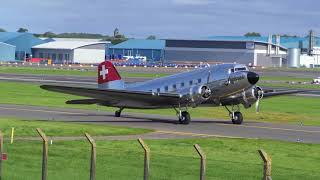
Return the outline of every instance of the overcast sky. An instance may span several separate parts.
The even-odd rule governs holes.
[[[120,28],[120,32],[130,37],[144,38],[149,35],[155,35],[161,38],[197,38],[218,35],[242,35],[247,32],[251,31],[255,31],[265,35],[274,33],[302,35],[306,35],[308,30],[312,29],[318,34],[320,34],[320,1],[316,0],[218,0],[2,0],[0,8],[0,27],[10,31],[15,31],[20,27],[26,27],[30,32],[39,33],[50,31],[57,33],[66,32],[83,32],[109,34],[109,36],[116,27]]]

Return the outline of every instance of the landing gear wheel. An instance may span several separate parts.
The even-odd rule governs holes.
[[[234,112],[234,114],[232,118],[232,120],[233,124],[242,124],[243,120],[243,117],[241,112]]]
[[[119,110],[115,111],[115,117],[120,117],[121,115],[121,113],[124,108],[125,107],[121,107]]]
[[[122,111],[118,110],[116,111],[115,112],[115,117],[120,117],[121,116],[121,112]]]
[[[190,115],[187,111],[183,111],[182,113],[181,111],[181,116],[179,118],[179,123],[182,124],[189,124],[191,120]]]

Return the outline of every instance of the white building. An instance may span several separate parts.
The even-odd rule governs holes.
[[[301,53],[295,54],[299,56],[298,59],[300,66],[300,67],[315,68],[319,68],[320,66],[320,47],[314,47],[311,52],[311,55],[307,54],[299,54]]]
[[[94,41],[96,42],[90,41],[65,41],[61,41],[54,41],[42,44],[32,47],[32,53],[34,58],[38,58],[51,59],[53,63],[75,63],[88,64],[99,63],[105,60],[106,45],[111,42],[99,41]]]

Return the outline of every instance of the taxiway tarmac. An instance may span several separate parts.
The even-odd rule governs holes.
[[[196,119],[194,118],[189,125],[182,125],[177,123],[177,118],[174,116],[168,116],[150,115],[134,113],[129,113],[123,112],[123,116],[119,118],[114,117],[112,112],[104,112],[100,111],[76,109],[58,108],[18,105],[10,105],[2,104],[0,107],[0,114],[4,117],[18,117],[22,119],[31,120],[60,121],[104,124],[142,128],[154,129],[157,135],[153,137],[154,139],[169,138],[190,138],[217,137],[240,138],[257,138],[281,140],[286,141],[312,143],[320,143],[320,127],[308,126],[298,123],[297,125],[277,124],[245,121],[243,125],[234,125],[229,121],[220,120]]]

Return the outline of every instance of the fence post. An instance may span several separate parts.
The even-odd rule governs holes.
[[[140,137],[138,140],[138,141],[144,150],[144,180],[148,180],[149,178],[149,173],[150,165],[149,167],[150,159],[150,150],[149,148]]]
[[[263,180],[272,180],[271,173],[271,161],[272,163],[271,157],[267,155],[267,153],[263,150],[262,149],[258,150],[258,151],[261,157],[264,162],[264,169]]]
[[[43,149],[42,166],[42,180],[46,180],[47,178],[48,170],[47,166],[48,156],[48,140],[46,136],[43,131],[39,128],[36,129],[41,138],[42,138],[43,142]]]
[[[13,144],[14,136],[14,127],[12,127],[11,130],[11,134],[10,143]]]
[[[0,180],[2,179],[2,160],[3,146],[3,135],[0,129]]]
[[[200,180],[205,180],[206,174],[206,156],[204,152],[203,152],[198,144],[195,144],[194,147],[199,155],[201,159],[200,162]]]
[[[95,180],[96,172],[96,144],[94,139],[87,133],[85,133],[85,135],[88,141],[90,142],[91,146],[91,155],[90,170],[90,180]]]

